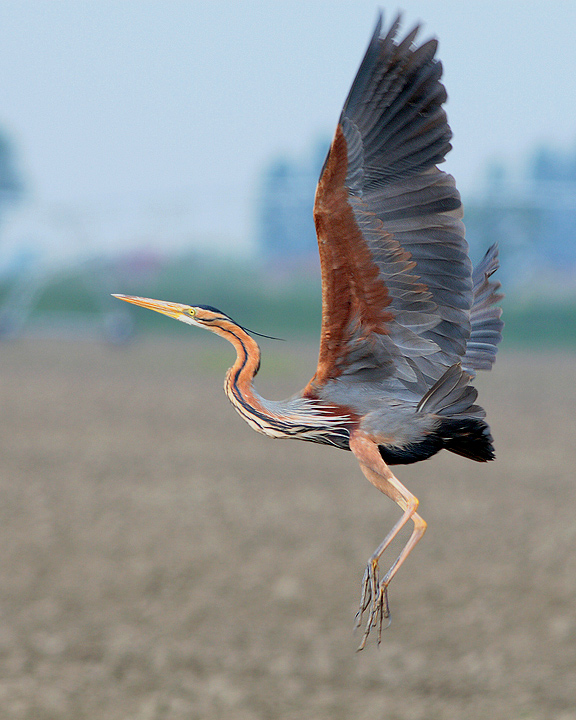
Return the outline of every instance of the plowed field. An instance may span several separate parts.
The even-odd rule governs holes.
[[[486,720],[576,720],[576,357],[501,355],[494,371],[478,382],[496,442],[497,461],[484,466],[444,453],[425,463],[398,469],[398,477],[418,496],[429,530],[391,585],[392,622],[379,649],[372,640],[361,654],[355,652],[360,637],[352,631],[365,561],[399,515],[397,507],[368,484],[350,453],[310,444],[270,440],[256,434],[236,416],[221,390],[228,348],[193,341],[148,341],[120,350],[89,343],[26,340],[0,346],[0,717],[33,720],[304,720]],[[266,343],[260,391],[273,398],[291,394],[309,378],[315,363],[315,350]]]

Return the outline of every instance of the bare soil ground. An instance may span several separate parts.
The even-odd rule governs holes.
[[[425,463],[398,469],[399,477],[419,498],[429,530],[390,588],[393,620],[379,649],[373,642],[360,654],[352,629],[365,561],[399,515],[398,508],[367,483],[350,453],[310,444],[269,440],[253,433],[236,415],[220,390],[228,349],[182,341],[148,342],[117,350],[96,344],[21,340],[0,349],[0,717],[31,720],[247,720],[298,719],[339,720],[576,719],[576,357],[502,355],[494,372],[479,379],[482,404],[487,408],[499,458],[482,466],[444,453]],[[290,350],[267,342],[264,357],[271,356],[259,389],[273,398],[291,394],[309,378],[315,361],[313,349],[294,349],[285,360],[273,354]]]

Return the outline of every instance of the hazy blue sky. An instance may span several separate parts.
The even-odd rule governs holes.
[[[277,154],[303,156],[318,137],[332,133],[344,99],[373,28],[379,3],[366,0],[287,1],[71,0],[0,0],[0,126],[7,130],[16,144],[19,163],[31,196],[34,222],[20,218],[17,231],[41,234],[45,223],[56,240],[61,231],[87,237],[94,245],[160,239],[168,245],[192,236],[230,237],[240,248],[251,244],[255,196],[260,170]],[[448,113],[455,134],[454,148],[446,167],[453,172],[464,195],[478,187],[488,162],[496,158],[516,166],[539,142],[572,149],[576,143],[576,1],[404,0],[404,29],[420,20],[424,23],[423,37],[438,36],[449,96]],[[388,23],[397,5],[383,7]]]

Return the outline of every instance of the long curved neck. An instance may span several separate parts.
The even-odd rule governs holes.
[[[273,401],[263,399],[255,390],[252,383],[260,364],[260,349],[256,341],[240,327],[231,321],[213,328],[214,332],[227,339],[235,347],[237,356],[233,365],[227,372],[224,385],[225,393],[237,411],[254,430],[270,437],[297,437],[301,439],[330,444],[348,448],[348,429],[351,419],[348,414],[340,414],[333,408],[322,408],[309,399],[301,396],[296,396],[287,401]]]
[[[260,348],[255,340],[239,327],[234,327],[233,331],[226,329],[219,333],[228,340],[234,346],[237,356],[235,362],[227,372],[224,386],[226,394],[236,407],[239,400],[255,408],[261,405],[260,399],[253,387],[253,379],[259,370],[261,354]]]
[[[265,405],[253,386],[253,379],[259,370],[261,353],[257,342],[240,327],[231,321],[219,325],[213,329],[215,333],[227,339],[235,348],[237,357],[233,365],[227,372],[224,384],[225,393],[237,411],[253,429],[264,434],[276,436],[276,428],[275,417]]]

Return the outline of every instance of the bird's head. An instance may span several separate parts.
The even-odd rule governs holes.
[[[120,299],[145,308],[153,310],[190,325],[204,328],[223,336],[230,340],[230,334],[238,335],[239,331],[252,334],[271,339],[278,339],[271,336],[261,334],[241,326],[223,312],[214,307],[207,305],[198,305],[192,306],[179,303],[163,301],[135,296],[131,296],[120,294],[114,294],[113,296]]]
[[[113,296],[136,305],[162,313],[169,317],[191,325],[205,328],[213,331],[218,328],[227,329],[231,326],[239,327],[230,317],[216,308],[206,305],[200,305],[192,306],[179,303],[163,301],[135,296],[131,296],[119,294]]]

